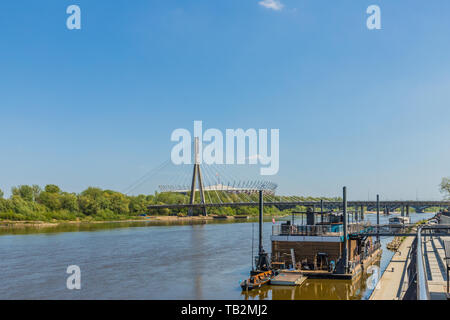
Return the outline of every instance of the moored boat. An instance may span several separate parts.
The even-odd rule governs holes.
[[[212,215],[213,219],[225,220],[228,219],[228,216],[224,215]]]
[[[274,272],[271,270],[267,271],[261,272],[250,276],[249,278],[241,282],[241,287],[244,291],[262,287],[263,286],[270,283],[270,281],[274,276]]]
[[[271,254],[271,265],[278,268],[279,272],[295,271],[309,278],[346,279],[353,279],[360,276],[367,267],[376,261],[381,254],[380,241],[365,233],[372,228],[370,224],[362,219],[363,215],[353,211],[349,217],[347,210],[340,212],[329,211],[316,213],[313,208],[307,208],[306,212],[293,212],[292,220],[277,224],[273,224],[271,240],[272,247]],[[302,214],[301,224],[295,223],[294,214]],[[344,188],[344,199],[346,194]],[[347,207],[344,202],[343,207]]]
[[[395,217],[389,218],[389,224],[390,228],[402,228],[406,223],[406,225],[410,223],[410,219],[411,218],[402,216],[399,216]]]

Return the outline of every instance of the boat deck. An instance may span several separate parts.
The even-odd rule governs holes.
[[[362,263],[355,266],[351,273],[347,273],[339,274],[341,273],[330,272],[326,270],[297,270],[293,271],[289,270],[282,270],[281,273],[290,274],[302,275],[307,278],[312,279],[333,279],[350,280],[360,276],[362,271],[370,266],[380,259],[382,250],[383,249],[379,248],[368,256]]]
[[[303,276],[301,273],[295,272],[282,272],[272,279],[271,280],[270,284],[273,285],[293,286],[300,285],[305,281],[306,281],[307,277]]]
[[[446,256],[444,242],[450,240],[450,237],[428,236],[423,238],[423,244],[422,248],[424,257],[427,276],[428,287],[430,292],[431,300],[447,300],[447,274]]]

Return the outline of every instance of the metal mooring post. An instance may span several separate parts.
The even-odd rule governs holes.
[[[270,263],[268,255],[264,250],[263,247],[263,192],[261,189],[259,192],[259,247],[258,262],[256,268],[259,271],[266,271],[270,270]]]
[[[262,237],[263,231],[263,192],[261,189],[259,192],[259,254],[261,255],[263,252],[263,235]]]
[[[343,232],[344,240],[343,238],[344,244],[343,255],[344,267],[345,273],[347,273],[348,265],[348,255],[347,230],[347,196],[346,187],[343,187]]]
[[[313,205],[313,215],[312,213],[314,224],[316,224],[315,213],[315,205]]]
[[[321,212],[321,223],[325,222],[324,221],[323,216],[324,213],[323,208],[324,210],[323,203],[323,199],[320,200]]]
[[[380,219],[379,221],[380,215],[380,201],[378,193],[376,198],[377,200],[377,241],[378,243],[380,239],[379,236],[379,229]]]

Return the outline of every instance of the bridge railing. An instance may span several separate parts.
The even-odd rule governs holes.
[[[406,290],[402,298],[404,300],[417,300],[417,263],[417,242],[418,240],[417,237],[412,242],[408,256],[409,263],[406,270],[406,278],[409,280],[405,286]]]
[[[352,232],[349,228],[349,234],[354,236],[363,235],[369,235],[374,236],[378,233],[384,236],[396,236],[402,234],[406,234],[410,233],[411,228],[415,226],[413,224],[395,225],[390,224],[378,225],[371,225],[369,224],[360,229],[356,229]]]
[[[338,236],[343,235],[343,224],[321,225],[299,225],[279,224],[272,226],[272,235],[277,236]],[[367,225],[358,223],[348,225],[348,233],[355,233],[360,231],[367,227]]]
[[[428,285],[424,259],[422,247],[422,243],[421,234],[424,228],[418,228],[417,237],[416,265],[417,271],[416,270],[417,276],[417,300],[430,300],[430,295]]]

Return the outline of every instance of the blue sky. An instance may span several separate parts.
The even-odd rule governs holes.
[[[205,128],[280,128],[280,171],[274,178],[283,194],[338,196],[343,185],[347,185],[350,199],[374,199],[376,192],[386,199],[441,199],[438,187],[441,177],[450,175],[450,40],[450,2],[445,0],[423,1],[359,1],[281,0],[281,11],[263,7],[258,0],[172,0],[96,1],[70,0],[32,1],[17,0],[0,2],[0,134],[2,138],[0,164],[0,188],[8,192],[13,185],[54,183],[69,191],[78,192],[91,185],[120,191],[151,169],[170,157],[172,131],[177,128],[192,128],[194,120],[202,120]],[[80,5],[82,13],[82,30],[66,29],[66,7],[72,4]],[[381,7],[382,31],[366,29],[366,8],[373,3]]]

